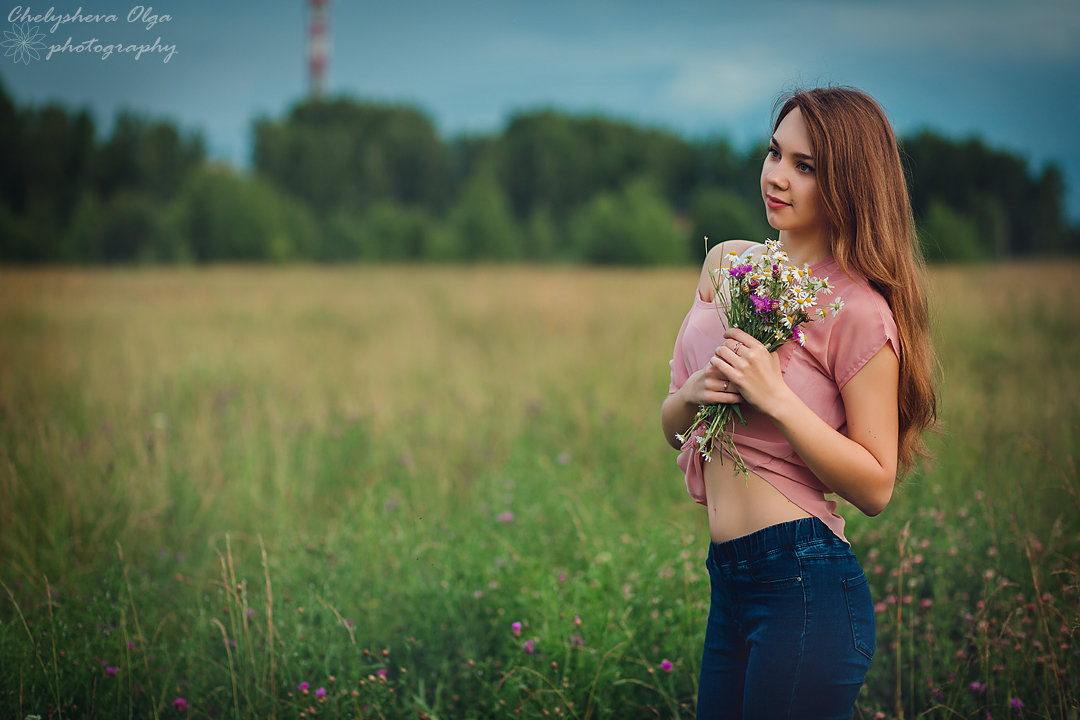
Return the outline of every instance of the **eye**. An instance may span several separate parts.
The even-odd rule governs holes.
[[[775,159],[779,158],[780,154],[778,149],[774,146],[770,146],[767,153],[767,156]]]
[[[805,173],[812,173],[814,170],[814,168],[805,162],[799,162],[796,166],[799,171]]]

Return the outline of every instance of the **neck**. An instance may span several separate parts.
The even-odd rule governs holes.
[[[824,235],[820,233],[794,233],[787,231],[779,231],[778,239],[782,244],[782,249],[787,253],[789,261],[796,266],[801,266],[805,264],[811,265],[831,255],[829,244]]]

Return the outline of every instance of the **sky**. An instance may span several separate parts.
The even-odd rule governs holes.
[[[326,95],[411,104],[426,112],[444,137],[498,132],[514,113],[545,107],[577,113],[594,113],[673,131],[692,139],[727,136],[740,148],[767,137],[774,100],[784,89],[830,84],[856,85],[880,100],[900,136],[927,128],[958,140],[976,136],[993,147],[1021,154],[1036,172],[1052,161],[1065,173],[1069,219],[1080,220],[1080,0],[778,0],[758,4],[747,0],[329,0],[331,53],[324,83]],[[53,0],[45,5],[0,1],[0,28],[4,41],[32,28],[37,58],[0,48],[0,81],[21,106],[57,102],[71,109],[87,108],[104,134],[121,108],[172,121],[203,136],[209,154],[243,168],[250,164],[253,120],[261,116],[280,118],[307,95],[307,0],[166,0],[151,6],[113,0]]]

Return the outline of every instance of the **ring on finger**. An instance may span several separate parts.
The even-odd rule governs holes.
[[[730,382],[729,380],[725,380],[724,391],[727,392],[730,386]]]
[[[733,350],[736,355],[739,355],[739,351],[743,343],[737,341],[735,346]]]

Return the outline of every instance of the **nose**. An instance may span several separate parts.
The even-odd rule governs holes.
[[[788,182],[788,178],[783,168],[782,163],[776,163],[766,174],[766,181],[770,184],[780,189],[786,189]]]

